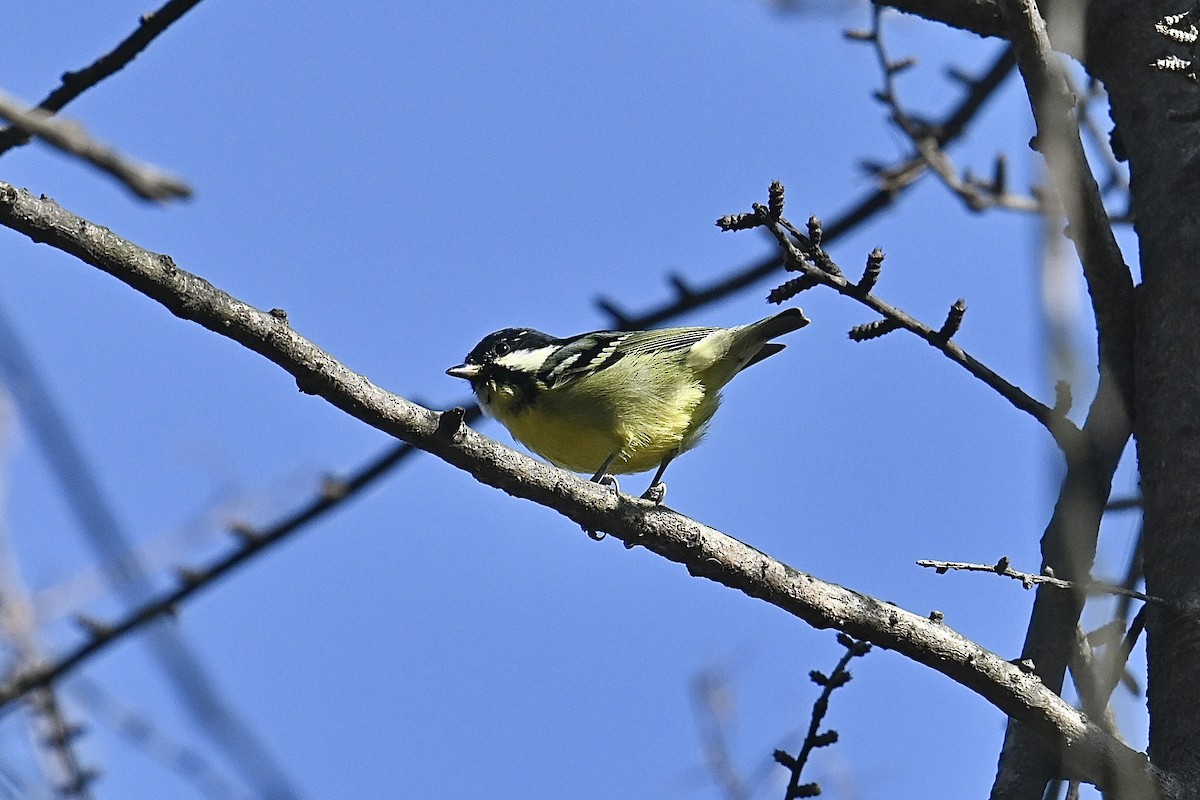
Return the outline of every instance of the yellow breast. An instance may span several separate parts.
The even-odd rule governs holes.
[[[620,475],[643,472],[657,467],[667,457],[697,445],[719,402],[719,393],[707,390],[698,379],[667,377],[672,374],[650,369],[634,357],[619,365],[619,381],[611,374],[581,378],[565,388],[540,391],[533,403],[524,403],[501,387],[487,387],[479,397],[489,413],[505,425],[516,440],[557,466],[581,473],[595,473],[611,455],[618,454],[609,471]]]

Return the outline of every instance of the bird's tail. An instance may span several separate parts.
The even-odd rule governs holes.
[[[752,340],[762,344],[761,348],[741,369],[743,370],[785,349],[783,344],[770,342],[769,340],[809,325],[810,321],[799,308],[787,308],[772,316],[744,326],[744,330]]]
[[[765,342],[808,325],[810,321],[799,308],[787,308],[772,316],[746,326],[753,331],[760,340]]]

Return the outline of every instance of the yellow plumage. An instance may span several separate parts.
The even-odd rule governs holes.
[[[809,323],[799,309],[787,309],[771,317],[735,328],[680,328],[631,332],[601,331],[560,340],[530,329],[506,329],[485,337],[462,365],[448,369],[448,374],[470,380],[483,410],[504,424],[516,440],[554,464],[573,471],[602,475],[638,473],[658,467],[651,493],[671,459],[697,445],[719,405],[721,388],[744,368],[782,350],[784,345],[768,341]]]
[[[617,474],[633,474],[655,468],[667,457],[689,449],[697,444],[720,401],[718,392],[710,392],[699,378],[679,380],[677,372],[663,370],[656,355],[629,356],[611,369],[620,369],[620,381],[601,373],[580,378],[563,389],[549,389],[539,393],[537,402],[521,409],[519,399],[502,387],[493,392],[488,411],[506,426],[516,440],[558,466],[578,472],[595,473],[615,452],[619,454],[607,471]]]

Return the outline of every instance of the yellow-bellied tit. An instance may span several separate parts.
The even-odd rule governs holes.
[[[576,472],[593,473],[594,482],[615,483],[611,475],[639,473],[657,467],[657,472],[643,497],[660,503],[666,491],[661,476],[674,457],[697,445],[720,402],[720,390],[740,371],[784,349],[784,345],[769,341],[810,323],[800,309],[790,308],[754,323],[731,328],[687,327],[640,331],[597,331],[560,339],[529,328],[507,328],[488,335],[467,355],[465,363],[448,369],[446,374],[469,381],[483,411],[501,422],[519,442],[557,466]]]

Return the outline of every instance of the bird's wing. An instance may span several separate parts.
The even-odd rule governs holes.
[[[659,353],[686,350],[720,328],[708,327],[688,327],[634,332],[629,333],[620,344],[621,353],[630,355]]]
[[[546,385],[551,388],[557,388],[568,384],[585,375],[593,373],[610,365],[621,357],[616,350],[627,334],[615,331],[599,331],[580,335],[564,342],[542,367],[541,376]]]
[[[643,355],[687,350],[718,328],[677,328],[635,332],[601,331],[583,334],[565,342],[543,366],[541,372],[543,380],[549,388],[559,388],[587,375],[595,373],[610,366],[623,357],[630,355]]]

